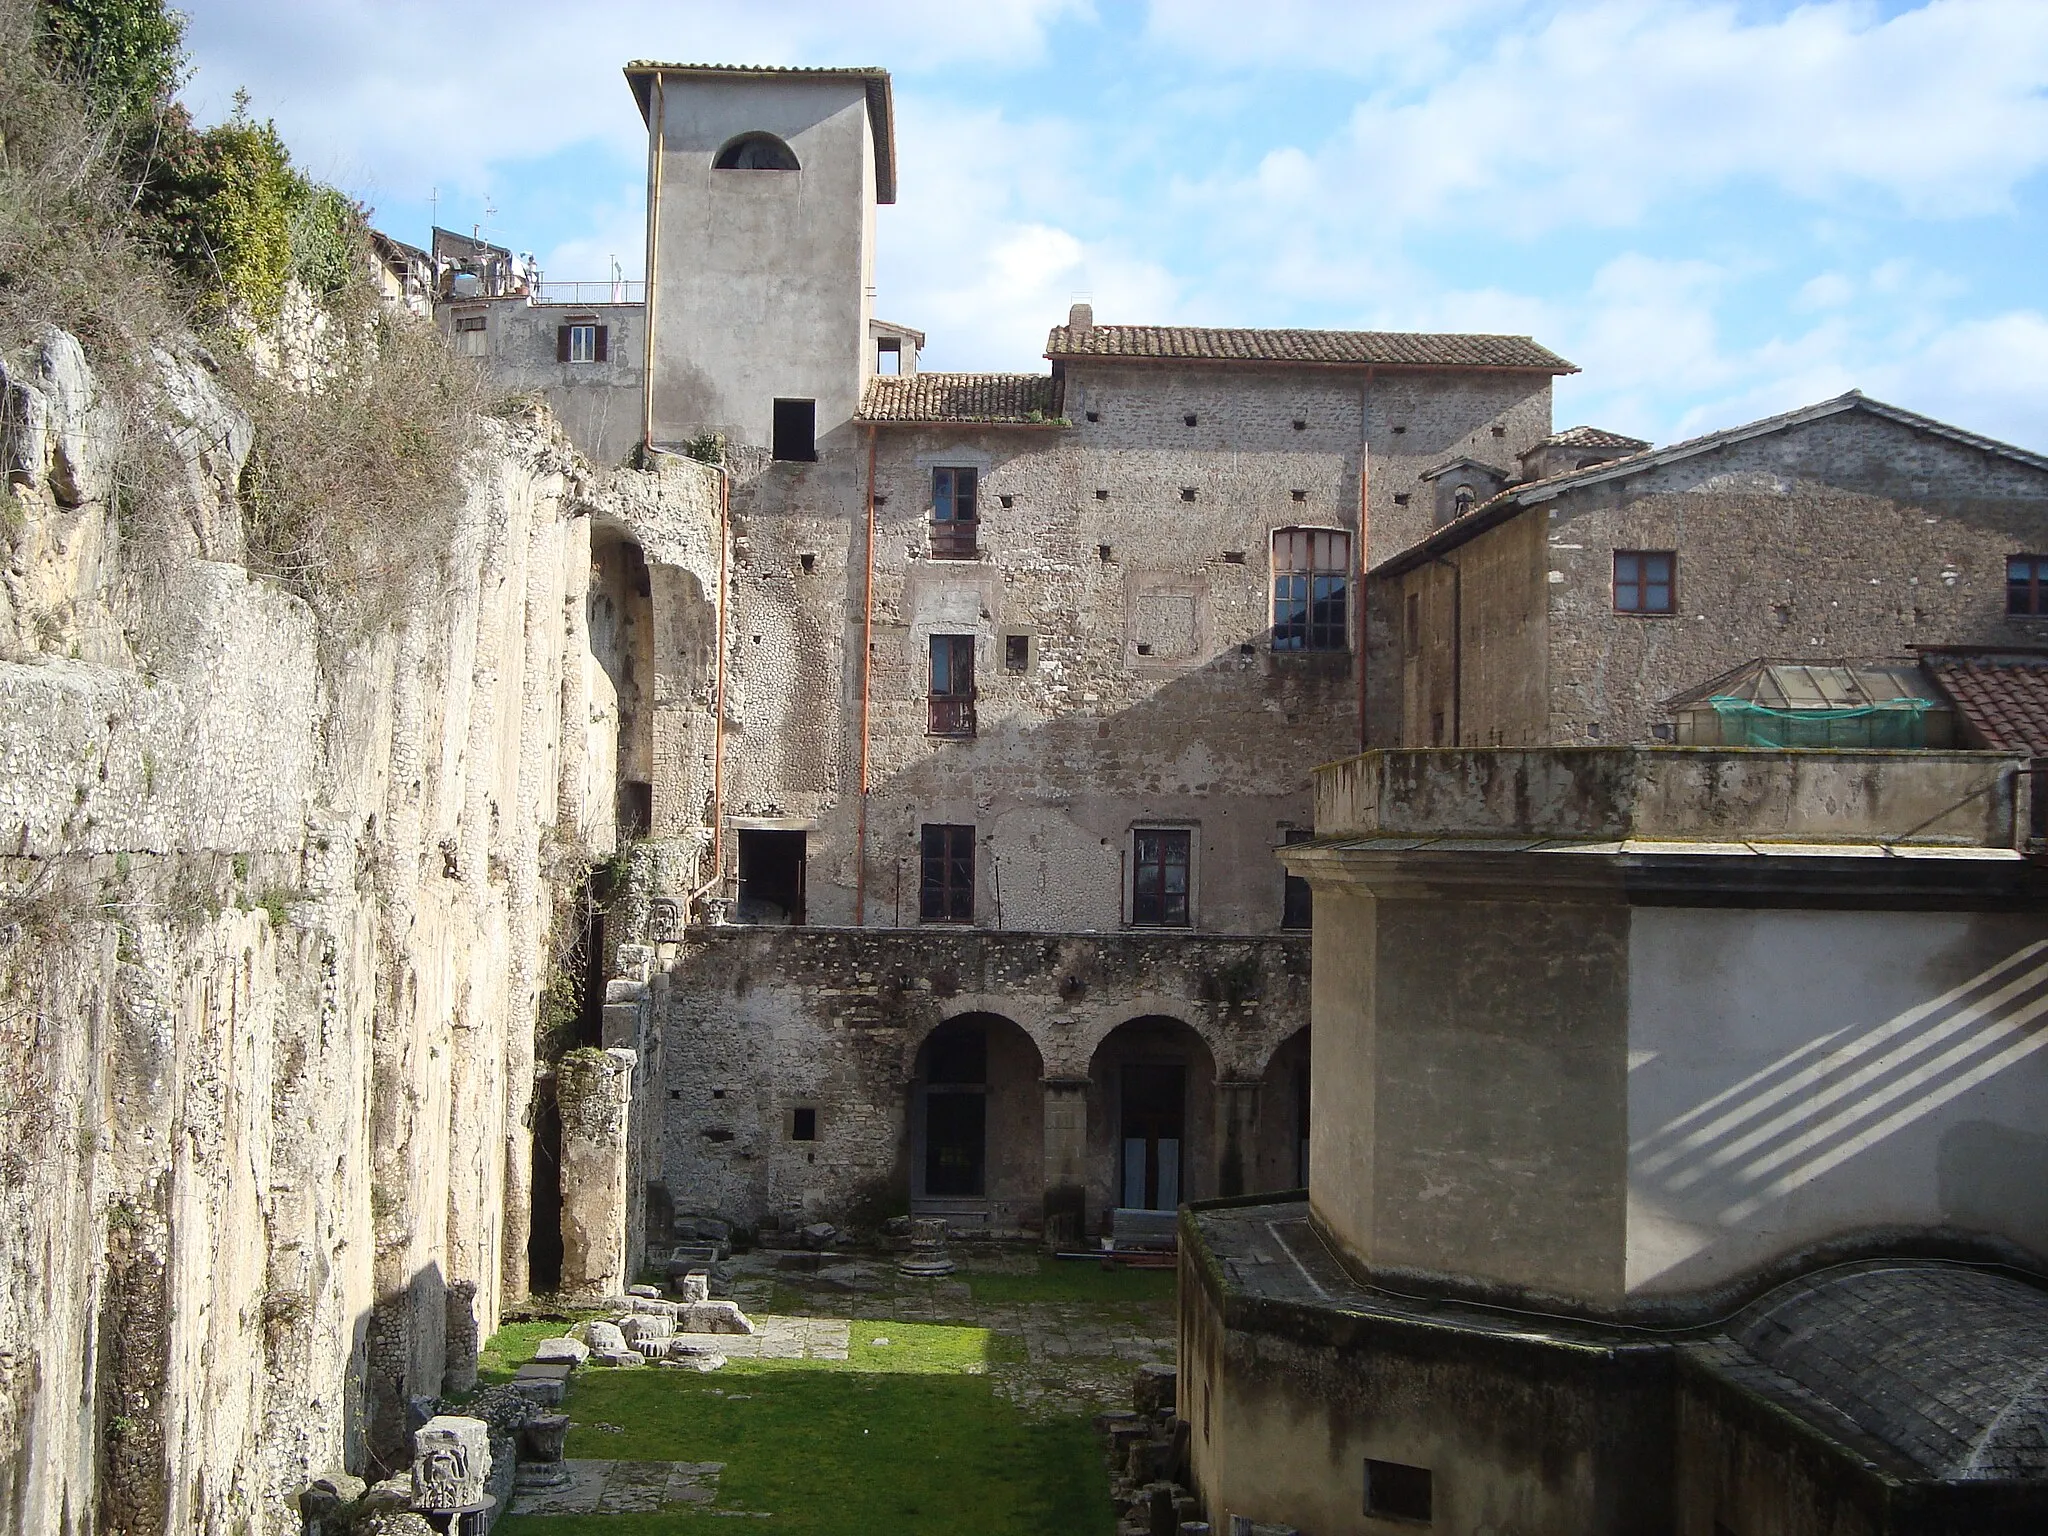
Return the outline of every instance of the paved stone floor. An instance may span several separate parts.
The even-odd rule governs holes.
[[[520,1488],[515,1494],[511,1513],[527,1515],[623,1514],[659,1511],[667,1508],[710,1505],[715,1499],[722,1463],[696,1463],[586,1459],[567,1459],[561,1463],[565,1481],[553,1488]]]

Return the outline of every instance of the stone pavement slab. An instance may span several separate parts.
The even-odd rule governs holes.
[[[671,1506],[705,1506],[715,1500],[722,1463],[606,1460],[570,1458],[560,1463],[568,1482],[558,1487],[517,1492],[509,1512],[520,1515],[542,1516],[655,1512]]]

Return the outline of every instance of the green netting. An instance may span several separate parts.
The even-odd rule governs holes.
[[[1715,696],[1708,701],[1719,718],[1723,745],[1774,748],[1919,748],[1927,745],[1926,712],[1936,706],[1933,700],[1905,697],[1857,708],[1779,710],[1735,697]]]

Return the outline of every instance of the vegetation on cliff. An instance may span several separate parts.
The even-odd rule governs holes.
[[[0,0],[0,355],[15,353],[51,325],[76,335],[118,412],[122,531],[143,550],[174,515],[163,448],[162,355],[194,349],[253,419],[255,441],[240,487],[245,559],[309,599],[333,634],[356,634],[396,616],[438,569],[464,489],[464,467],[489,399],[475,365],[453,356],[429,323],[384,304],[374,284],[365,213],[349,197],[298,170],[273,124],[254,119],[245,96],[227,121],[202,129],[172,94],[187,74],[182,18],[158,0]]]

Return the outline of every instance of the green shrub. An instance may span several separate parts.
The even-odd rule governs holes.
[[[105,118],[148,118],[167,103],[186,72],[183,36],[187,18],[156,0],[40,0],[39,52],[50,72],[81,90],[92,113]]]

